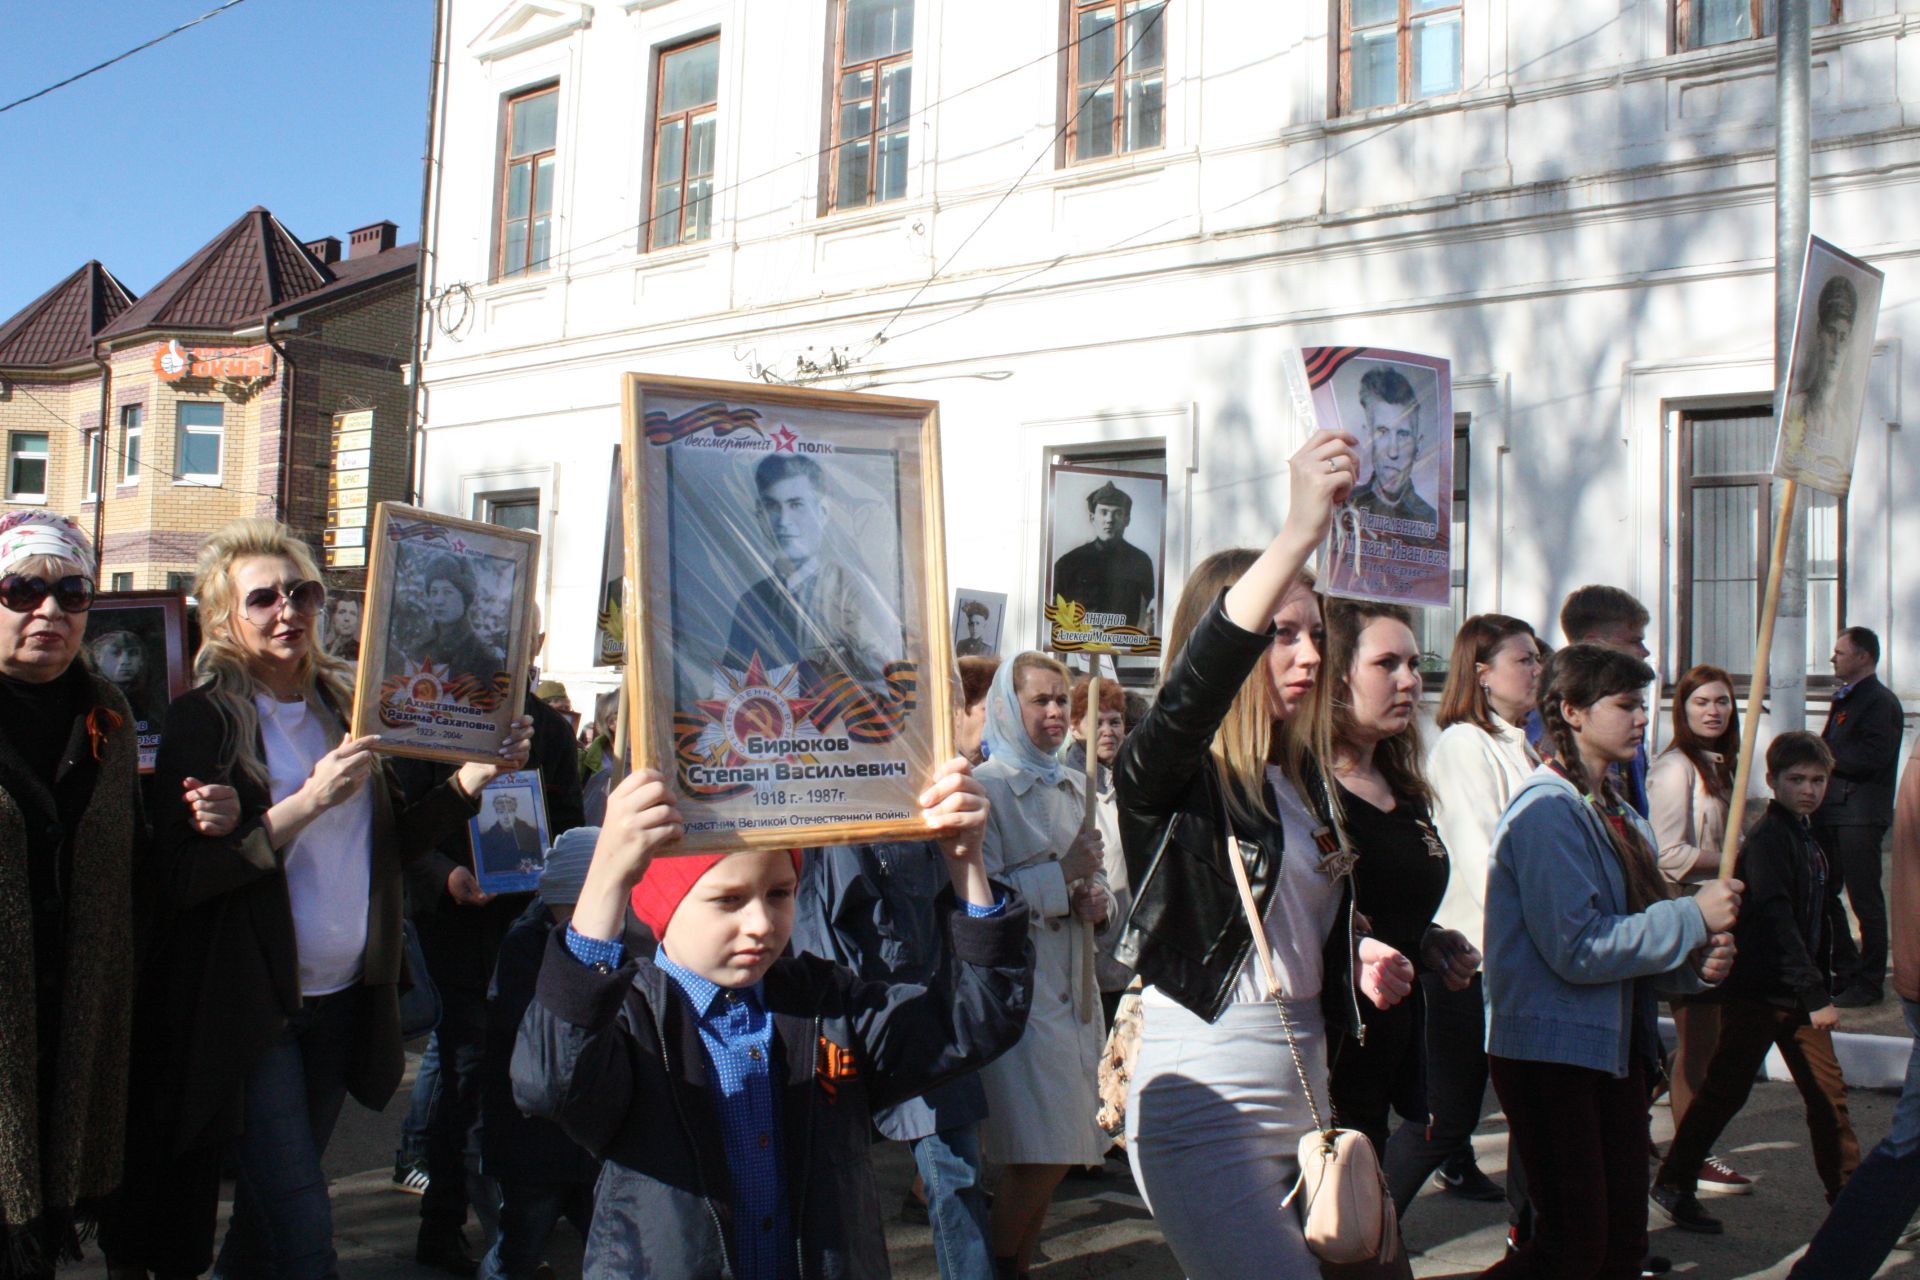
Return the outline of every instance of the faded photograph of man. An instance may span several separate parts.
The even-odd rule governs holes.
[[[1408,379],[1395,368],[1381,367],[1369,370],[1361,379],[1358,394],[1363,423],[1357,433],[1370,458],[1370,478],[1355,489],[1350,502],[1359,513],[1435,525],[1438,519],[1435,507],[1416,492],[1413,480],[1416,464],[1421,455],[1421,428],[1418,398]]]
[[[1841,379],[1858,309],[1858,295],[1853,281],[1843,276],[1834,276],[1821,288],[1816,309],[1816,331],[1796,370],[1796,389],[1788,402],[1784,426],[1787,455],[1802,458],[1809,469],[1846,471],[1851,458],[1842,456],[1843,449],[1851,449],[1856,424],[1842,421],[1845,405]]]
[[[754,470],[758,520],[773,549],[773,573],[759,580],[745,593],[734,611],[723,662],[734,670],[745,670],[756,654],[767,669],[806,661],[820,673],[843,673],[865,684],[879,681],[885,664],[905,656],[898,616],[863,572],[835,557],[823,547],[829,527],[828,484],[819,462],[808,456],[777,454],[762,458]]]
[[[957,657],[982,657],[991,655],[992,650],[983,637],[983,632],[991,612],[984,603],[976,600],[966,600],[961,607],[965,634],[956,641],[955,652]]]
[[[1122,617],[1122,624],[1152,632],[1155,600],[1155,575],[1150,555],[1127,541],[1124,535],[1132,517],[1132,497],[1110,481],[1088,495],[1086,501],[1093,538],[1061,555],[1053,565],[1053,595],[1082,607],[1088,613]]]
[[[522,870],[525,863],[539,863],[543,851],[538,829],[519,815],[520,799],[511,793],[498,793],[491,798],[492,821],[480,828],[479,851],[482,871],[492,874],[509,874]]]

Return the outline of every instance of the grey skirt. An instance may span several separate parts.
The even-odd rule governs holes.
[[[1297,1179],[1296,1145],[1313,1124],[1276,1007],[1270,1003],[1234,1003],[1211,1025],[1151,990],[1143,1002],[1144,1024],[1126,1112],[1127,1151],[1137,1186],[1180,1265],[1191,1280],[1239,1280],[1250,1275],[1317,1280],[1320,1266],[1304,1243],[1295,1207],[1282,1204]],[[1288,1002],[1287,1009],[1323,1117],[1329,1113],[1325,1030],[1317,999]]]

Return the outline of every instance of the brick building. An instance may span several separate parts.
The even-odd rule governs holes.
[[[98,536],[101,586],[114,590],[186,587],[203,538],[230,519],[253,514],[280,517],[317,548],[342,544],[328,559],[334,586],[362,586],[364,515],[374,502],[408,496],[407,390],[402,373],[411,355],[417,246],[394,246],[395,224],[382,221],[352,232],[345,255],[338,237],[302,243],[266,210],[255,206],[138,299],[97,262],[89,262],[0,326],[0,435],[6,451],[0,509],[33,504],[67,513]]]

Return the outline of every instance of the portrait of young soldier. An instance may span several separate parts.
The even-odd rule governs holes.
[[[1842,447],[1851,445],[1855,424],[1842,421],[1844,410],[1841,382],[1858,308],[1858,293],[1852,281],[1843,276],[1834,276],[1822,287],[1817,304],[1817,324],[1812,342],[1806,345],[1798,360],[1796,389],[1788,403],[1784,427],[1789,453],[1805,452],[1808,462],[1818,467],[1844,467],[1848,459],[1840,457]]]
[[[1358,395],[1362,421],[1357,432],[1363,449],[1369,451],[1369,478],[1352,492],[1351,505],[1363,514],[1429,524],[1437,523],[1437,509],[1415,490],[1414,469],[1422,453],[1422,427],[1419,400],[1409,380],[1395,368],[1373,368],[1361,378]]]
[[[983,636],[991,611],[983,602],[976,600],[966,600],[961,606],[963,633],[956,641],[955,652],[957,657],[983,657],[992,655],[992,648]]]
[[[758,522],[773,553],[768,559],[772,571],[749,588],[734,610],[723,662],[734,670],[745,670],[756,655],[766,669],[808,662],[816,674],[843,673],[864,684],[879,681],[885,664],[903,657],[904,643],[896,613],[860,568],[846,563],[825,546],[831,525],[828,483],[820,463],[811,457],[777,454],[760,459],[754,469]]]
[[[1133,498],[1110,480],[1087,496],[1086,502],[1092,538],[1056,559],[1053,574],[1053,595],[1080,606],[1089,614],[1120,616],[1121,624],[1152,632],[1156,582],[1153,563],[1147,552],[1127,541],[1125,535],[1132,518]]]

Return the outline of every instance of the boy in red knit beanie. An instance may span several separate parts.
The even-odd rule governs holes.
[[[684,832],[663,777],[637,771],[614,790],[571,925],[554,935],[513,1056],[513,1092],[522,1110],[555,1119],[578,1143],[608,1162],[600,1181],[585,1262],[585,1276],[732,1277],[742,1280],[888,1275],[880,1205],[869,1160],[871,1112],[979,1067],[1012,1045],[1024,1028],[1033,983],[1026,906],[987,879],[979,853],[987,802],[964,759],[943,766],[919,801],[948,854],[952,898],[944,903],[951,961],[926,986],[876,984],[820,956],[786,956],[800,862],[797,849],[666,857]],[[626,956],[619,942],[628,902],[661,944],[653,960]]]

